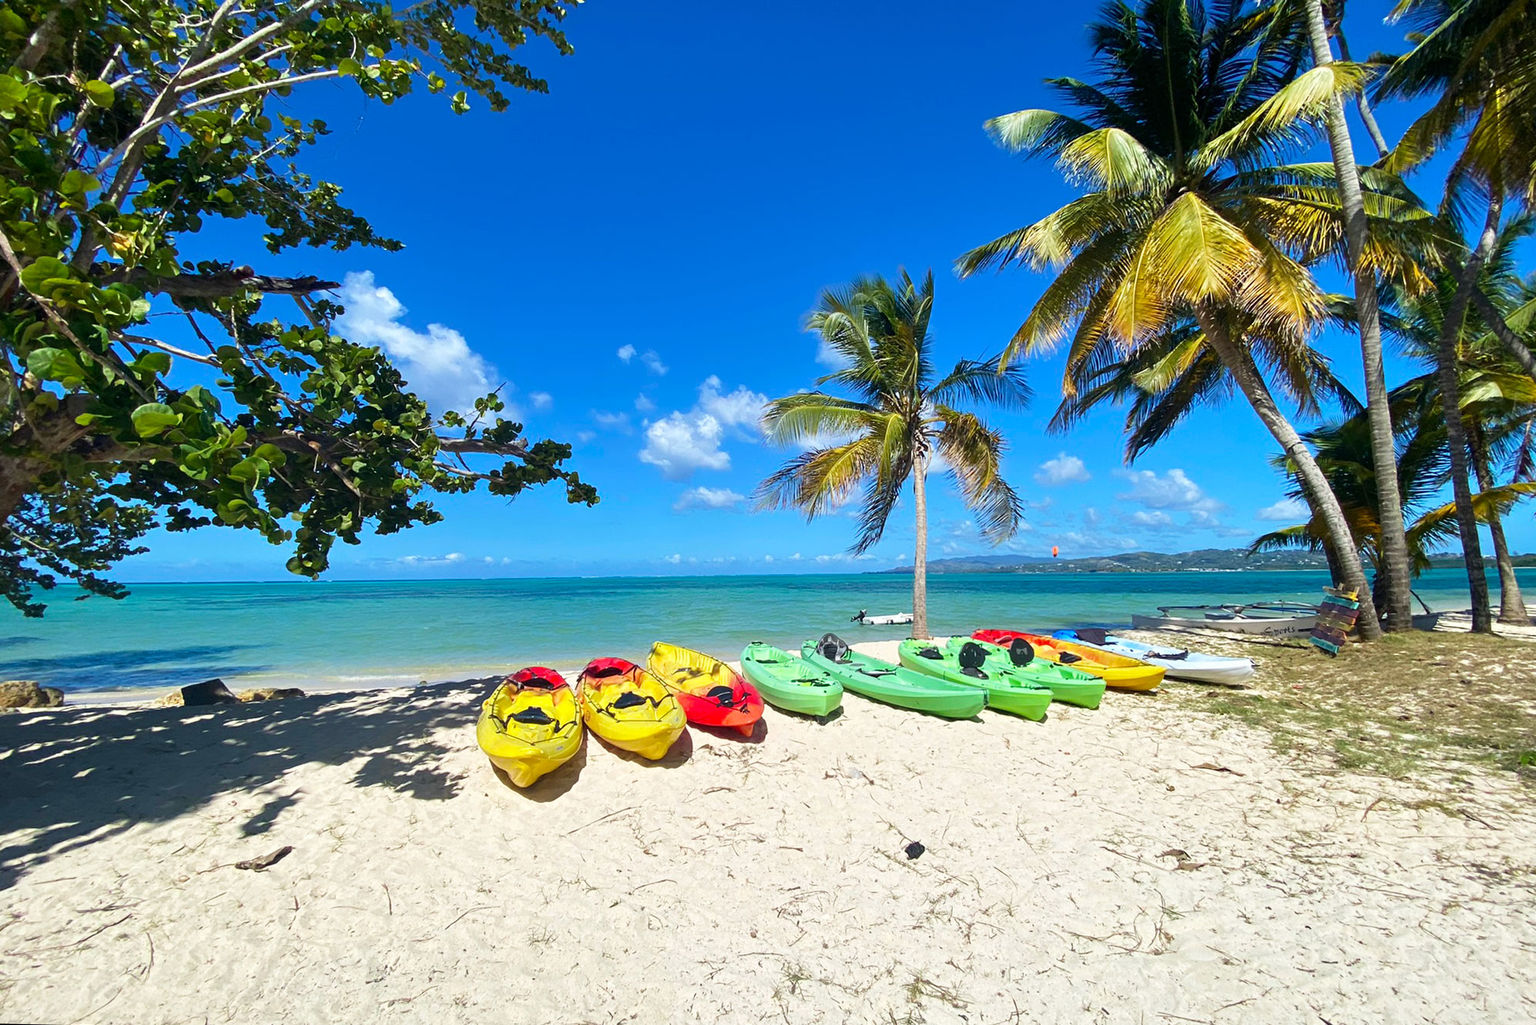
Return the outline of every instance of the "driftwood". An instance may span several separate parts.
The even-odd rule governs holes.
[[[293,846],[284,846],[276,850],[259,857],[234,863],[233,867],[246,870],[263,871],[284,858],[293,851]]]

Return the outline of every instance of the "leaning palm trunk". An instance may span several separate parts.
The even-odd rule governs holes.
[[[1365,264],[1364,253],[1367,242],[1367,222],[1358,170],[1341,99],[1335,95],[1327,106],[1326,121],[1345,224],[1349,261],[1353,274],[1377,490],[1388,630],[1411,629],[1411,572],[1397,476],[1395,440],[1384,373],[1381,331],[1375,275]],[[1331,64],[1333,59],[1324,20],[1321,0],[1306,0],[1308,26],[1315,64]]]
[[[1530,621],[1525,607],[1499,513],[1495,504],[1490,504],[1485,516],[1494,550],[1499,577],[1501,594],[1499,622],[1509,624],[1528,625]],[[1480,428],[1474,423],[1467,423],[1471,447],[1471,453],[1480,491],[1487,493],[1495,484],[1490,467],[1486,441]]]
[[[1200,325],[1208,343],[1227,367],[1259,418],[1294,464],[1312,510],[1325,526],[1338,567],[1336,581],[1357,594],[1359,599],[1358,629],[1362,639],[1373,640],[1381,636],[1381,626],[1358,550],[1350,541],[1352,535],[1339,502],[1309,449],[1278,407],[1263,379],[1249,357],[1236,346],[1224,327],[1207,310],[1197,313]]]

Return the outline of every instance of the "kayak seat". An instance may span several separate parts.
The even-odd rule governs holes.
[[[857,671],[862,675],[877,678],[895,674],[895,669],[878,670],[862,667]]]
[[[1154,650],[1142,653],[1147,657],[1155,658],[1167,661],[1180,661],[1189,658],[1189,652],[1182,650],[1165,652]]]
[[[967,676],[978,679],[987,679],[989,675],[980,668],[972,667],[962,667],[961,672]]]
[[[611,707],[617,709],[626,709],[650,702],[656,704],[655,700],[631,691],[625,691],[613,701]]]
[[[1035,653],[1033,647],[1024,638],[1016,638],[1010,645],[1008,650],[1009,658],[1013,665],[1022,667],[1027,665],[1035,659]]]
[[[716,701],[722,705],[733,705],[735,702],[735,692],[732,687],[725,685],[718,685],[711,688],[706,692],[706,696]]]
[[[510,718],[520,723],[532,725],[546,725],[553,724],[558,721],[547,714],[544,710],[534,707],[529,707],[521,710],[513,714]]]
[[[1098,628],[1079,628],[1074,631],[1077,639],[1090,644],[1103,645],[1107,643],[1108,631]]]
[[[1083,657],[1071,652],[1062,651],[1058,653],[1057,659],[1061,664],[1069,665],[1083,660]]]
[[[835,634],[829,633],[823,635],[816,648],[819,654],[831,661],[842,663],[849,661],[847,654],[849,650],[848,644]]]
[[[923,658],[934,660],[941,660],[943,656],[937,647],[930,646],[922,649],[916,653]]]
[[[975,643],[968,641],[962,645],[957,655],[957,660],[964,674],[975,678],[986,678],[986,674],[981,671],[987,657],[985,650]]]

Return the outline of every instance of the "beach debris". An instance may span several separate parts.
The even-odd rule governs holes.
[[[281,688],[263,687],[243,690],[236,695],[237,699],[242,702],[249,702],[293,698],[302,698],[306,696],[305,692],[298,688]]]
[[[1230,774],[1241,777],[1243,773],[1225,766],[1210,762],[1197,763],[1190,768],[1200,769]]]
[[[64,703],[64,693],[56,688],[40,686],[36,681],[26,680],[11,680],[0,682],[0,709],[57,707]]]
[[[1171,857],[1175,859],[1176,863],[1174,867],[1175,871],[1193,871],[1207,866],[1209,862],[1197,862],[1193,861],[1187,851],[1177,848],[1170,848],[1160,853],[1157,857]]]
[[[234,863],[233,867],[246,870],[263,871],[284,858],[294,850],[293,846],[284,846],[265,855],[255,858]]]
[[[916,841],[911,841],[904,849],[906,856],[909,860],[914,860],[920,857],[926,850],[925,846],[920,842]]]
[[[174,707],[187,706],[203,706],[224,703],[235,703],[239,700],[220,679],[217,678],[181,687],[162,698],[157,704]]]

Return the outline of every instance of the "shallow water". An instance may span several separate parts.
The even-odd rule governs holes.
[[[459,580],[455,581],[145,584],[120,603],[98,598],[76,603],[57,593],[43,620],[26,620],[9,610],[0,638],[0,673],[70,690],[164,689],[217,675],[233,685],[362,687],[505,673],[533,661],[567,668],[608,653],[641,660],[653,641],[664,638],[733,659],[751,639],[791,646],[830,630],[859,641],[905,637],[907,627],[865,627],[848,622],[854,612],[891,613],[910,608],[910,577],[892,573],[815,576]],[[1225,573],[949,574],[929,577],[929,627],[938,636],[988,626],[1049,629],[1075,625],[1125,625],[1133,612],[1150,612],[1161,605],[1285,598],[1315,601],[1328,579],[1321,571],[1246,571]],[[1464,575],[1458,570],[1434,570],[1421,577],[1414,588],[1434,609],[1461,609],[1469,605]],[[1520,571],[1528,590],[1536,583],[1536,571]]]

